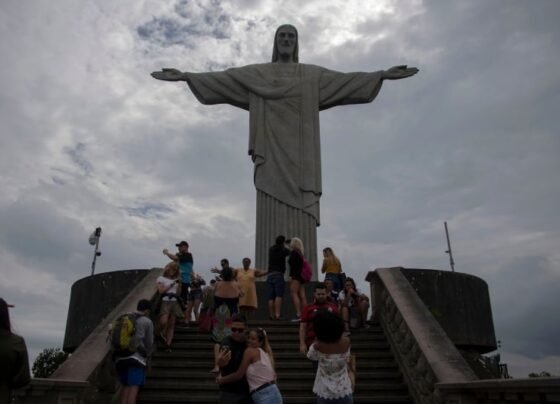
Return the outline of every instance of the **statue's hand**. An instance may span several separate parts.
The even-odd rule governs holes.
[[[396,80],[406,78],[415,75],[419,70],[414,67],[409,67],[406,65],[398,65],[400,66],[395,66],[383,72],[383,79]]]
[[[170,68],[164,68],[160,71],[154,72],[151,73],[151,76],[155,78],[155,79],[167,81],[179,81],[184,80],[183,73],[180,71],[176,69]]]

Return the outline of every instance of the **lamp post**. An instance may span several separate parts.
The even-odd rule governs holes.
[[[89,241],[90,245],[94,245],[95,246],[93,259],[91,267],[91,276],[95,275],[94,274],[96,262],[96,258],[101,255],[101,251],[97,250],[99,249],[99,243],[102,231],[101,227],[97,227],[91,235],[90,234]]]

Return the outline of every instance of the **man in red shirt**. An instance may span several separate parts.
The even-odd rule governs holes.
[[[299,333],[300,351],[301,353],[306,354],[310,345],[315,341],[315,332],[313,328],[313,319],[318,310],[325,310],[339,314],[337,305],[332,303],[327,300],[327,293],[324,283],[316,283],[314,290],[314,302],[305,306],[302,312],[301,316]],[[318,363],[314,361],[314,369]]]

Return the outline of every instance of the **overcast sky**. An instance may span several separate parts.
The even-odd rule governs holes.
[[[148,73],[166,66],[196,72],[270,61],[274,31],[279,24],[291,23],[299,29],[301,61],[341,71],[377,71],[402,63],[419,67],[421,73],[410,79],[385,83],[378,98],[371,104],[333,108],[320,114],[323,167],[322,225],[318,230],[318,247],[332,246],[349,274],[362,281],[369,269],[391,266],[449,269],[443,221],[448,221],[457,271],[482,277],[489,285],[497,338],[502,341],[501,355],[516,378],[544,370],[560,375],[560,324],[558,318],[560,279],[560,129],[560,3],[556,1],[381,1],[319,0],[282,2],[255,0],[120,0],[70,1],[8,0],[0,2],[0,171],[0,295],[17,306],[11,312],[15,330],[25,337],[33,358],[42,348],[62,346],[71,284],[89,274],[93,250],[86,240],[96,225],[103,228],[97,272],[165,265],[161,249],[186,238],[195,257],[195,270],[204,273],[224,256],[238,266],[243,256],[254,256],[255,202],[251,162],[248,156],[248,112],[229,106],[202,106],[184,84],[154,81]]]

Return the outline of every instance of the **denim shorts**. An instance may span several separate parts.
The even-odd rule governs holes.
[[[197,300],[201,300],[202,296],[202,290],[200,289],[191,289],[188,294],[188,300],[189,302]]]
[[[117,366],[117,372],[119,381],[121,385],[126,386],[143,386],[145,378],[145,367],[135,367],[121,366]]]
[[[181,292],[180,296],[184,303],[188,301],[188,296],[190,285],[190,283],[181,282]]]
[[[343,288],[342,287],[339,274],[331,273],[326,273],[325,276],[325,280],[330,279],[333,283],[333,289],[337,291],[339,291]]]
[[[280,272],[270,272],[267,279],[268,291],[268,299],[273,300],[278,297],[279,298],[283,298],[284,294],[285,287],[284,274]]]
[[[275,383],[268,386],[251,394],[251,398],[254,404],[282,404],[282,397],[278,388]]]

